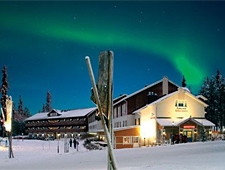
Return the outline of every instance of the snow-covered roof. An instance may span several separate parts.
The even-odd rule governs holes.
[[[134,125],[132,126],[128,126],[115,128],[112,130],[116,131],[125,130],[134,128],[141,127],[140,125]],[[99,130],[96,131],[98,132],[104,132],[104,130],[103,129],[99,129]]]
[[[97,107],[94,107],[90,108],[80,109],[64,111],[62,110],[53,110],[59,114],[58,116],[48,116],[48,114],[49,112],[38,113],[26,119],[25,121],[31,120],[35,120],[52,119],[57,119],[66,118],[77,117],[81,117],[85,116],[89,113],[97,109],[95,108]]]
[[[179,123],[185,120],[186,119],[174,119],[176,120],[170,119],[156,119],[157,122],[162,126],[178,126]]]
[[[157,122],[162,126],[179,126],[189,120],[190,120],[196,123],[201,126],[203,125],[204,126],[216,126],[213,123],[208,120],[204,119],[199,119],[189,118],[185,118],[183,119],[156,119]]]
[[[157,84],[164,81],[163,80],[162,78],[161,80],[157,81],[156,82],[149,85],[133,93],[129,95],[128,95],[120,100],[113,105],[116,105],[122,101],[123,101],[141,92]],[[175,83],[173,82],[168,79],[168,83],[169,82],[172,84],[177,85],[175,86],[180,87]]]
[[[209,100],[204,96],[202,95],[198,95],[195,97],[199,99],[200,98],[204,100],[205,101]]]
[[[186,87],[180,87],[183,89],[189,92],[190,93],[191,93],[189,89]]]
[[[203,125],[206,126],[215,126],[215,124],[210,121],[206,119],[194,119]]]

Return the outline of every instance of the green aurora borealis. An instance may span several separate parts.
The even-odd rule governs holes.
[[[53,91],[55,98],[52,105],[58,108],[67,107],[63,109],[78,107],[87,107],[91,103],[84,104],[85,100],[89,100],[89,91],[90,86],[84,59],[85,55],[89,55],[96,60],[98,53],[106,49],[114,50],[115,56],[115,73],[115,96],[121,93],[131,93],[139,88],[146,83],[150,84],[166,75],[175,83],[180,84],[183,75],[185,76],[188,86],[191,86],[193,92],[197,93],[205,77],[214,74],[218,68],[224,73],[225,36],[224,31],[225,27],[224,23],[225,9],[225,2],[147,2],[102,2],[0,2],[0,46],[1,66],[6,65],[13,70],[8,72],[15,75],[11,75],[12,93],[16,96],[21,93],[34,110],[42,107],[42,103],[45,102],[45,95],[47,90]],[[79,89],[82,87],[69,77],[73,77],[75,79],[81,81],[85,75],[83,83],[87,83],[87,90],[81,93],[75,92],[76,94],[70,98],[69,104],[57,102],[62,94],[57,86],[60,84],[60,88],[68,88],[67,96],[72,93],[74,86]],[[23,84],[17,76],[28,76],[29,81],[38,82],[42,81],[43,86],[40,91],[44,94],[35,100],[37,107],[28,102],[30,98],[27,91],[31,87],[32,95],[36,94],[33,85],[22,78]],[[56,81],[57,78],[66,75],[69,79],[63,78],[63,83],[50,83]],[[66,87],[62,85],[65,81],[71,85]],[[131,86],[122,84],[130,80]],[[84,100],[72,98],[75,96],[80,98],[81,94]],[[92,61],[94,62],[95,70],[97,69],[97,61]],[[66,69],[62,71],[60,69],[61,65]],[[140,69],[147,70],[139,73]],[[16,74],[18,68],[20,75]],[[83,104],[77,104],[79,100]],[[55,71],[49,70],[53,67]],[[19,86],[14,89],[12,87]]]

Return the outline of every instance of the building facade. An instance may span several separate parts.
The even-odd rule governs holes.
[[[63,137],[73,137],[83,133],[87,133],[88,131],[88,124],[87,115],[92,113],[92,112],[96,111],[96,107],[92,108],[80,109],[64,111],[65,110],[56,110],[54,109],[49,112],[39,113],[36,114],[30,117],[25,120],[26,125],[25,123],[26,132],[30,135],[34,136],[43,137],[52,136],[56,138]]]
[[[186,136],[188,142],[197,141],[202,130],[205,130],[207,135],[211,133],[211,128],[214,124],[205,119],[205,109],[207,106],[204,102],[205,98],[202,96],[197,97],[191,94],[189,90],[181,88],[166,77],[162,78],[164,79],[158,81],[135,92],[130,95],[126,95],[118,101],[114,103],[113,115],[114,131],[114,148],[130,148],[153,144],[166,142],[170,140],[172,136],[177,137],[181,135]],[[95,120],[95,113],[88,114],[89,130],[90,133],[96,133],[100,138],[104,139],[104,134],[102,130],[101,122]]]
[[[212,128],[215,125],[211,122],[205,119],[205,109],[207,106],[203,100],[206,99],[202,96],[197,97],[191,94],[187,88],[178,88],[178,90],[170,94],[166,95],[151,103],[133,112],[141,116],[141,123],[140,136],[142,140],[141,145],[147,144],[158,143],[162,143],[171,139],[174,140],[182,140],[182,137],[185,137],[185,142],[192,142],[200,140],[202,138],[203,130],[207,137],[210,137]]]

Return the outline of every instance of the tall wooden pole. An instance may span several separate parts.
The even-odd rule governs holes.
[[[112,164],[112,168],[115,170],[117,170],[117,166],[116,161],[114,154],[112,145],[111,141],[111,137],[110,135],[107,127],[105,121],[103,114],[101,103],[99,99],[98,91],[96,85],[94,76],[90,61],[89,57],[88,56],[85,58],[87,63],[90,76],[93,88],[93,90],[97,106],[100,114],[99,113],[101,120],[104,132],[105,133],[108,147],[108,151],[110,156],[110,159]]]
[[[109,85],[108,90],[108,125],[110,136],[112,146],[113,146],[114,140],[113,122],[113,59],[114,61],[113,56],[114,58],[113,53],[111,50],[108,54],[109,62],[108,80],[108,87]],[[111,164],[110,154],[108,154],[108,170],[111,170],[112,168],[112,162]]]

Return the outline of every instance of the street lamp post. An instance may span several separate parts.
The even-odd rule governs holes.
[[[174,121],[172,121],[172,143],[171,143],[173,146],[174,142]]]
[[[57,153],[59,153],[59,134],[56,136],[58,136],[58,140],[57,149]]]

